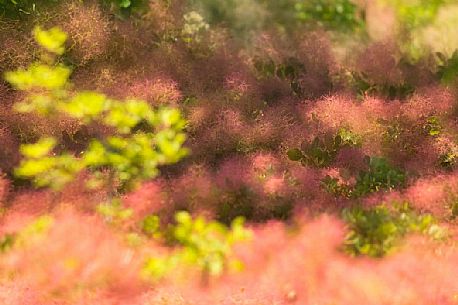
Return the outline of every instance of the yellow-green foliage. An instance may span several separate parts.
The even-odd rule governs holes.
[[[80,125],[97,124],[104,125],[114,131],[111,135],[102,139],[92,139],[86,149],[78,156],[66,153],[57,155],[52,153],[58,142],[52,138],[44,138],[33,144],[23,145],[21,149],[24,158],[16,172],[18,176],[33,179],[37,186],[49,186],[58,190],[84,169],[90,169],[94,178],[101,177],[102,169],[109,169],[111,178],[116,179],[125,187],[139,180],[151,178],[158,174],[157,166],[176,162],[186,155],[187,150],[181,147],[186,138],[183,130],[185,123],[178,109],[167,108],[153,109],[146,101],[138,100],[117,101],[97,92],[69,92],[69,77],[71,73],[70,68],[57,63],[57,56],[64,52],[66,34],[57,28],[45,31],[37,27],[34,32],[37,41],[45,51],[40,61],[33,64],[28,68],[6,73],[5,77],[14,87],[27,93],[26,99],[14,106],[18,112],[35,113],[53,118],[67,117],[79,121]]]
[[[448,0],[384,0],[382,1],[394,7],[399,21],[406,27],[410,29],[423,26],[434,20],[438,10],[441,6],[448,2]]]
[[[178,266],[197,266],[201,273],[203,281],[207,281],[210,277],[221,276],[225,270],[239,269],[242,267],[240,262],[232,257],[232,248],[235,243],[249,239],[251,234],[244,226],[244,219],[239,217],[233,221],[230,228],[216,221],[207,221],[202,217],[198,217],[194,220],[189,213],[183,211],[176,213],[175,218],[177,223],[171,230],[173,239],[179,247],[175,252],[168,256],[160,258],[152,258],[148,260],[144,270],[147,275],[155,279],[160,278],[172,271]],[[157,222],[156,218],[153,222]],[[153,224],[155,228],[157,224]]]
[[[348,223],[349,231],[345,243],[345,251],[352,255],[366,255],[374,257],[380,257],[393,251],[403,237],[411,233],[421,233],[429,236],[434,239],[443,239],[446,235],[446,231],[436,224],[435,218],[429,214],[420,215],[414,212],[406,202],[401,204],[394,204],[393,208],[389,208],[385,205],[380,205],[373,208],[366,209],[359,207],[343,210],[344,220]]]
[[[455,0],[378,0],[383,3],[387,4],[394,9],[403,36],[400,42],[402,51],[412,60],[415,62],[430,52],[437,52],[442,54],[449,59],[458,45],[456,37],[458,21],[457,15],[458,7]]]
[[[43,30],[39,27],[36,27],[33,32],[35,40],[44,48],[50,52],[60,55],[64,54],[65,48],[64,44],[67,39],[67,34],[61,31],[59,28],[55,27],[47,31]]]
[[[119,224],[128,219],[133,215],[133,210],[129,208],[124,208],[121,201],[118,199],[116,199],[111,202],[105,203],[100,204],[97,208],[97,212],[103,216],[105,221],[109,223],[115,224]]]
[[[160,238],[162,235],[160,229],[160,220],[159,216],[155,215],[148,215],[142,222],[141,226],[144,233],[154,238]]]
[[[54,224],[54,220],[51,216],[47,215],[42,215],[34,220],[34,221],[28,224],[20,230],[18,232],[6,234],[0,237],[0,252],[5,252],[9,250],[14,247],[20,247],[28,244],[35,243],[39,243],[43,239]]]
[[[73,155],[69,154],[53,155],[52,151],[57,143],[54,138],[42,138],[37,143],[31,144],[25,144],[21,146],[21,152],[24,157],[20,165],[16,170],[16,175],[23,177],[32,177],[37,186],[47,186],[49,185],[56,189],[60,188],[64,185],[72,180],[76,174],[84,168],[84,164],[76,159]]]
[[[354,30],[364,25],[364,21],[361,15],[359,8],[355,5],[355,1],[347,0],[307,0],[305,1],[297,1],[295,5],[296,15],[297,19],[303,22],[312,22],[324,27],[334,29],[341,31],[350,30]]]

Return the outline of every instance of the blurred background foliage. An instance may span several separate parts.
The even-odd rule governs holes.
[[[365,255],[373,257],[381,257],[394,251],[396,247],[399,247],[401,238],[408,234],[417,233],[424,234],[435,240],[440,240],[445,238],[447,234],[446,230],[438,225],[436,220],[432,215],[428,214],[419,215],[411,208],[407,202],[400,203],[396,202],[390,206],[384,205],[380,205],[370,208],[355,207],[343,210],[343,217],[347,224],[349,229],[344,245],[344,250],[348,253],[354,256],[359,255]]]
[[[133,15],[142,18],[157,6],[174,7],[178,4],[181,8],[183,25],[182,34],[186,40],[196,39],[199,32],[220,27],[229,30],[234,37],[242,39],[250,45],[250,41],[264,31],[275,31],[285,34],[291,34],[310,29],[321,29],[336,34],[345,34],[345,39],[338,40],[340,45],[347,40],[367,41],[367,39],[378,40],[379,33],[388,33],[396,39],[404,56],[413,63],[431,54],[440,54],[449,59],[458,46],[456,36],[458,9],[456,2],[452,0],[373,0],[369,1],[355,0],[314,0],[310,1],[292,0],[195,0],[184,1],[156,0],[150,2],[143,0],[99,0],[101,5],[111,14],[123,18]],[[49,0],[0,0],[0,15],[6,18],[16,18],[25,19],[35,16],[50,17],[47,13],[51,8],[59,5],[61,1]]]

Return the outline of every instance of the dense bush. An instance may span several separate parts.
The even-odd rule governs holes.
[[[357,198],[383,189],[390,190],[404,185],[406,181],[406,175],[401,171],[390,166],[386,160],[387,159],[376,157],[368,157],[368,171],[361,171],[357,177],[354,185],[348,185],[340,183],[338,179],[327,176],[322,181],[323,185],[327,191],[333,194],[348,197],[352,197]]]
[[[220,276],[225,272],[229,270],[239,270],[243,268],[242,263],[234,258],[232,254],[232,247],[235,243],[247,240],[251,234],[243,226],[244,220],[240,218],[235,219],[232,223],[230,229],[219,223],[214,221],[208,222],[202,217],[194,219],[186,212],[180,211],[175,216],[176,224],[172,227],[168,228],[168,232],[163,233],[169,241],[180,246],[175,252],[168,256],[161,258],[151,258],[147,260],[144,272],[154,279],[159,279],[175,271],[174,269],[188,265],[192,267],[197,267],[200,273],[202,284],[207,285],[212,277]],[[154,218],[148,218],[150,224]]]
[[[317,137],[310,143],[303,142],[300,149],[291,149],[287,152],[289,160],[295,161],[299,161],[304,165],[310,165],[318,167],[325,167],[330,165],[335,158],[339,150],[344,147],[355,147],[361,145],[361,138],[349,130],[341,127],[335,136],[327,134],[322,138]]]
[[[375,257],[379,257],[392,252],[395,246],[399,246],[401,238],[410,233],[423,233],[429,235],[435,239],[440,239],[445,237],[445,233],[443,229],[437,226],[433,217],[427,214],[423,215],[418,215],[409,207],[408,203],[395,203],[393,207],[388,207],[385,205],[380,205],[373,208],[365,209],[359,207],[343,210],[343,219],[348,223],[349,231],[345,241],[345,251],[353,255],[358,255],[362,254]]]
[[[5,71],[0,86],[0,304],[86,304],[93,305],[206,304],[456,304],[458,285],[455,279],[458,271],[455,230],[458,212],[457,73],[457,6],[455,1],[354,0],[110,0],[20,1],[0,0],[0,71]]]

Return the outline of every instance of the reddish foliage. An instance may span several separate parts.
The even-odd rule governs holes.
[[[91,138],[109,134],[109,130],[96,126],[82,127],[79,122],[62,117],[53,119],[13,112],[12,105],[24,96],[0,81],[0,217],[0,304],[108,304],[226,304],[343,304],[455,304],[458,297],[456,236],[441,244],[414,237],[405,242],[399,252],[379,260],[349,257],[339,249],[347,233],[343,224],[329,215],[340,215],[341,209],[358,203],[366,207],[407,200],[416,211],[432,213],[453,232],[458,206],[458,176],[454,162],[441,166],[439,158],[444,155],[456,158],[457,108],[454,90],[438,84],[427,58],[414,65],[403,62],[400,48],[390,35],[393,28],[382,29],[369,20],[369,34],[384,39],[341,49],[332,33],[301,26],[291,34],[288,28],[269,29],[255,34],[250,41],[241,41],[224,24],[208,20],[210,29],[204,33],[201,42],[185,42],[182,37],[183,15],[191,9],[186,1],[149,1],[150,10],[143,14],[136,12],[129,18],[95,1],[63,1],[42,15],[26,17],[20,22],[0,20],[0,70],[5,71],[28,65],[37,55],[30,34],[33,24],[60,25],[69,35],[68,51],[61,60],[74,64],[72,79],[75,90],[96,90],[118,99],[139,98],[155,106],[170,105],[180,108],[187,118],[187,143],[192,153],[179,165],[161,168],[162,178],[146,182],[133,192],[120,195],[123,207],[133,210],[133,216],[120,225],[113,222],[104,223],[96,207],[107,200],[107,191],[86,189],[87,174],[83,174],[60,193],[31,189],[13,176],[14,168],[20,160],[19,144],[34,142],[43,135],[54,135],[62,144],[62,150],[82,152]],[[171,224],[177,210],[185,210],[229,223],[237,216],[245,216],[254,231],[254,240],[236,247],[235,253],[246,264],[243,271],[211,280],[208,287],[202,288],[198,276],[174,277],[176,270],[165,280],[146,285],[140,271],[146,258],[177,249],[159,246],[140,231],[141,222],[147,215],[158,214],[165,228]],[[407,174],[406,188],[382,190],[360,198],[346,198],[326,192],[322,180],[328,175],[342,183],[355,184],[360,172],[368,170],[367,156],[380,156]],[[343,127],[362,139],[360,146],[338,148],[329,163],[322,167],[288,160],[287,151],[292,148],[302,148],[315,139],[337,134]],[[41,237],[9,246],[7,234],[17,234],[41,215],[52,215],[55,224]],[[358,97],[349,74],[340,74],[349,69],[364,76],[366,81],[377,88]],[[414,92],[389,99],[380,87],[414,85]],[[369,0],[369,16],[377,16],[377,6]],[[391,11],[379,14],[393,25]],[[437,121],[436,132],[428,130],[432,117]],[[283,219],[288,225],[271,220]]]
[[[18,245],[2,259],[2,273],[14,272],[13,282],[26,284],[40,299],[52,301],[58,299],[70,302],[77,301],[82,298],[89,300],[95,298],[114,298],[116,304],[125,298],[130,299],[138,293],[142,285],[138,275],[141,259],[137,259],[135,251],[122,245],[122,242],[97,219],[92,216],[79,215],[73,211],[64,209],[56,214],[52,225],[47,235],[43,238],[26,240],[24,244]]]

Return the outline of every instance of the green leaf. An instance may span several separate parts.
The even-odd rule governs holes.
[[[34,37],[37,42],[41,46],[46,49],[50,52],[58,55],[62,55],[65,51],[65,47],[64,45],[67,39],[67,34],[57,27],[54,27],[46,31],[41,29],[38,25],[33,31]]]
[[[132,3],[131,2],[130,0],[120,0],[119,2],[119,6],[122,8],[126,8],[130,7]]]
[[[149,215],[144,218],[144,219],[142,223],[142,231],[147,234],[153,237],[157,237],[161,235],[160,232],[160,220],[158,216],[156,215]]]
[[[37,158],[35,159],[41,158],[49,154],[55,146],[57,141],[53,138],[42,138],[36,143],[32,144],[28,144],[22,145],[20,149],[22,154],[27,157],[30,158]]]
[[[5,79],[15,87],[21,90],[27,90],[35,88],[41,88],[50,90],[63,88],[66,85],[71,72],[69,68],[60,65],[52,67],[48,65],[39,63],[35,63],[26,70],[21,69],[13,72],[7,72],[5,75]]]
[[[438,240],[443,239],[446,235],[444,229],[438,226],[433,216],[429,214],[421,215],[415,213],[406,202],[401,203],[395,203],[389,208],[384,204],[369,208],[357,207],[343,210],[343,219],[348,223],[349,232],[344,243],[345,250],[352,255],[358,255],[362,254],[375,257],[380,257],[392,252],[393,250],[407,234],[414,233],[420,233],[428,235],[430,238]]]
[[[296,148],[295,148],[288,150],[287,154],[289,159],[292,161],[299,161],[304,158],[304,156],[300,149]]]
[[[75,118],[82,119],[87,122],[94,119],[99,115],[106,109],[107,105],[107,100],[105,95],[93,92],[80,92],[72,99],[67,103],[62,104],[61,107],[64,112]]]

